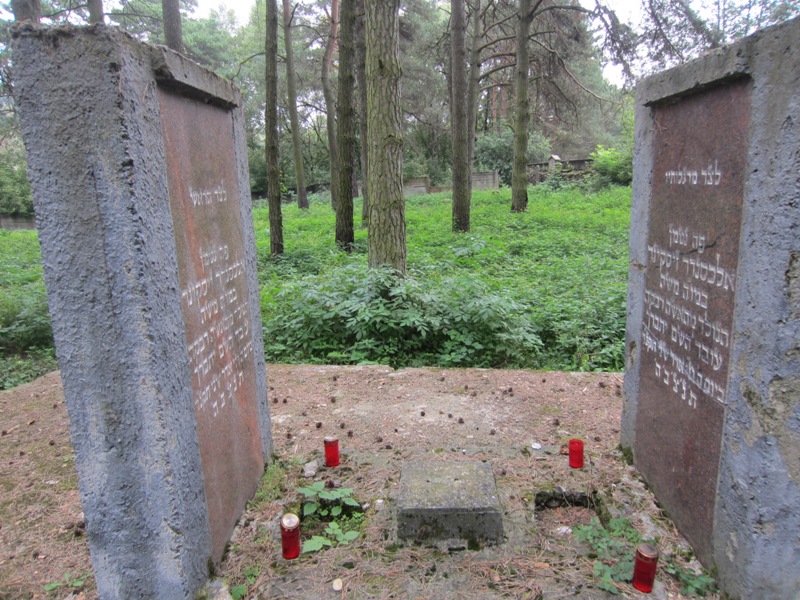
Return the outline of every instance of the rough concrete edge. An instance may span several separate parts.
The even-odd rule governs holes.
[[[151,47],[152,55],[152,68],[159,85],[176,90],[182,94],[226,108],[241,107],[242,103],[241,95],[237,87],[228,80],[220,77],[213,72],[178,53],[164,46]]]
[[[87,35],[98,41],[93,52],[78,52],[73,61],[84,67],[99,61],[92,76],[76,79],[69,93],[54,93],[55,103],[45,104],[38,84],[46,72],[28,71],[33,84],[29,100],[28,137],[44,166],[28,166],[38,205],[52,210],[38,211],[37,224],[55,238],[48,261],[43,253],[46,274],[50,274],[47,302],[52,306],[61,302],[59,270],[71,260],[59,251],[61,243],[86,246],[90,239],[70,239],[57,207],[67,205],[61,212],[70,215],[78,205],[94,208],[97,229],[104,231],[103,242],[127,260],[125,265],[106,265],[100,272],[90,263],[68,277],[87,279],[128,308],[127,312],[114,305],[107,317],[121,338],[142,336],[142,329],[152,336],[151,341],[133,349],[135,359],[125,353],[121,376],[106,376],[112,384],[85,395],[81,379],[92,380],[90,357],[101,356],[112,345],[109,339],[90,340],[88,346],[71,338],[69,317],[54,318],[54,331],[67,349],[57,349],[60,364],[70,364],[74,375],[63,378],[76,457],[85,453],[80,484],[82,501],[96,504],[97,515],[87,510],[87,531],[98,588],[102,597],[151,595],[156,588],[162,597],[183,597],[204,583],[208,575],[207,558],[197,549],[210,546],[196,433],[175,431],[169,424],[182,421],[165,408],[182,409],[191,423],[194,415],[189,383],[188,354],[179,350],[171,329],[163,330],[167,312],[180,322],[180,298],[161,297],[165,290],[177,290],[177,264],[167,204],[150,202],[152,195],[166,194],[166,171],[156,163],[164,151],[157,133],[153,92],[152,75],[144,45],[118,30],[102,26],[53,28],[24,25],[13,30],[15,50],[24,39],[40,39],[46,46],[42,55],[57,56],[51,49],[58,48],[58,68],[63,67],[64,41]],[[110,134],[97,152],[88,152],[85,146],[69,148],[69,130],[52,135],[68,136],[66,145],[57,149],[63,155],[83,156],[99,175],[95,187],[74,184],[85,172],[66,176],[46,159],[55,150],[43,147],[51,140],[36,128],[37,121],[57,122],[50,113],[38,120],[35,113],[59,107],[74,117],[77,107],[70,104],[77,89],[93,111],[84,111],[70,126],[86,132],[102,117]],[[126,487],[118,488],[117,479],[126,480],[112,454],[125,459],[127,453],[109,452],[93,457],[109,467],[105,471],[92,460],[95,447],[125,445],[121,439],[101,442],[103,420],[114,420],[113,411],[80,416],[80,406],[115,407],[125,418],[146,413],[157,427],[132,428],[126,440],[135,445],[146,444],[152,457],[160,456],[165,462],[160,473],[144,478],[134,469]],[[121,523],[131,520],[125,501],[134,501],[136,515],[144,504],[161,508],[145,518],[143,531],[127,529],[95,553],[92,519],[122,510]],[[168,264],[155,277],[169,279],[148,290],[147,277],[131,276],[138,272],[146,274],[155,257],[142,250],[155,245]],[[125,539],[151,549],[147,557],[129,549],[112,557],[105,546],[124,548]],[[183,376],[182,384],[163,371],[164,359],[175,361]],[[168,228],[159,242],[147,235],[148,226]],[[114,502],[110,489],[123,489],[122,506]],[[164,499],[165,488],[177,486],[178,497]],[[86,476],[100,477],[100,482],[87,488]],[[107,94],[109,102],[88,103]],[[19,77],[18,90],[24,95],[23,77]],[[18,55],[14,61],[19,68],[25,61]],[[148,574],[137,576],[136,565]],[[137,190],[144,200],[136,202]],[[108,73],[126,73],[115,78]]]
[[[644,310],[644,290],[646,277],[647,251],[653,171],[653,111],[645,105],[644,93],[639,89],[635,101],[635,119],[633,185],[629,250],[628,286],[626,308],[625,367],[623,386],[623,409],[620,428],[620,444],[626,454],[632,452],[635,446],[640,370],[641,334]]]
[[[752,474],[753,460],[744,460],[738,473],[732,465],[732,455],[741,451],[741,433],[731,437],[756,418],[751,411],[748,417],[743,391],[748,383],[761,393],[762,400],[769,397],[767,372],[776,377],[797,372],[797,359],[783,362],[779,369],[764,369],[764,365],[748,365],[746,346],[764,348],[766,337],[736,332],[731,353],[731,369],[728,379],[729,406],[725,418],[725,432],[717,486],[718,493],[724,485],[748,500],[726,508],[721,500],[716,506],[712,538],[714,566],[718,568],[721,587],[732,598],[760,597],[779,599],[797,591],[796,584],[788,580],[800,548],[789,540],[792,534],[790,526],[774,534],[786,537],[785,543],[775,542],[766,535],[761,518],[742,507],[763,492],[767,473]],[[652,163],[652,106],[677,100],[731,80],[750,76],[757,80],[761,69],[766,70],[759,55],[763,48],[772,45],[795,46],[800,36],[800,19],[765,29],[731,46],[711,52],[693,61],[648,78],[637,88],[636,113],[636,138],[631,236],[631,263],[628,296],[628,322],[626,328],[626,352],[631,352],[630,342],[637,343],[632,363],[626,360],[624,411],[621,432],[621,445],[634,448],[636,411],[639,378],[638,361],[640,348],[642,301],[645,273],[633,261],[646,265],[646,245],[651,195]],[[745,193],[740,259],[745,264],[749,253],[763,245],[759,225],[744,225],[758,220],[753,216],[767,211],[756,199],[763,184],[755,182],[772,172],[773,157],[762,150],[756,164],[749,164]],[[753,323],[762,320],[763,304],[737,293],[734,323],[740,323],[745,313]],[[775,455],[777,445],[764,438],[760,448],[761,456],[773,458],[760,461],[772,478],[776,473],[773,465],[781,463]],[[752,132],[772,114],[770,110],[758,111],[754,97]],[[798,486],[787,481],[780,488],[798,498]],[[755,576],[758,562],[769,565],[768,575]],[[797,330],[797,321],[783,320],[784,329]],[[759,289],[766,283],[754,275],[750,284]],[[752,521],[733,544],[735,534],[748,520]],[[769,148],[776,140],[768,136],[760,142]],[[753,151],[758,140],[750,138],[749,151]],[[772,96],[772,90],[761,89],[766,98]],[[770,339],[781,337],[777,334],[765,336]],[[762,221],[772,222],[768,214]]]
[[[800,122],[800,65],[795,56],[800,35],[800,18],[749,37],[749,61],[753,81],[749,157],[745,185],[734,319],[737,326],[732,341],[725,427],[717,486],[718,496],[714,517],[713,552],[723,590],[733,598],[761,598],[768,600],[796,597],[800,588],[800,546],[797,542],[800,529],[800,469],[797,464],[800,435],[800,403],[798,399],[800,375],[800,327],[787,278],[791,269],[792,255],[800,251],[798,200],[800,196],[800,134],[796,125]],[[776,398],[775,390],[786,384],[791,397]],[[787,441],[793,448],[791,458],[786,451]]]
[[[746,38],[735,44],[711,51],[696,59],[646,78],[637,88],[637,95],[641,104],[646,106],[678,100],[682,97],[696,93],[711,86],[715,86],[727,80],[745,76],[750,73],[751,67],[750,62],[753,46],[760,34],[756,34],[752,37]]]

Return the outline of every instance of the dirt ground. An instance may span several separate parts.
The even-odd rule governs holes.
[[[270,365],[268,371],[273,438],[280,478],[275,495],[251,504],[241,521],[217,575],[250,598],[606,598],[593,574],[595,560],[572,534],[572,527],[590,522],[600,507],[612,516],[627,516],[646,537],[655,537],[663,555],[687,554],[688,549],[633,468],[624,463],[618,449],[622,375],[469,369],[392,369],[380,366],[359,367]],[[96,598],[59,374],[53,373],[0,395],[0,598]],[[394,533],[393,510],[403,462],[419,458],[438,460],[482,460],[491,463],[504,512],[505,543],[476,550],[445,544],[426,546],[398,542]],[[300,508],[297,487],[313,481],[302,477],[303,464],[321,456],[325,435],[338,435],[343,461],[337,469],[320,468],[314,479],[353,489],[353,496],[366,507],[361,534],[352,544],[301,555],[296,561],[281,558],[278,521],[283,512]],[[570,470],[561,448],[573,436],[585,440],[586,469]],[[652,598],[681,598],[678,582],[661,570]],[[621,597],[645,597],[626,583],[618,584]],[[595,499],[587,507],[566,501],[575,497]],[[333,591],[336,578],[343,589]]]

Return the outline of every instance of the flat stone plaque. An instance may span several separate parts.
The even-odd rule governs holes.
[[[159,96],[166,152],[170,207],[173,219],[183,317],[189,354],[192,386],[214,559],[220,560],[230,534],[245,504],[255,491],[263,468],[262,448],[258,419],[255,364],[246,271],[233,136],[233,119],[229,110],[159,88]]]
[[[636,422],[636,463],[666,509],[700,555],[710,552],[714,507],[727,388],[730,351],[732,344],[734,299],[737,289],[737,269],[749,123],[751,84],[745,78],[654,108],[654,159],[642,335],[639,400]]]
[[[400,489],[398,497],[398,537],[420,541],[457,539],[498,543],[503,539],[502,513],[492,468],[489,464],[475,461],[416,461],[404,464],[401,474]]]

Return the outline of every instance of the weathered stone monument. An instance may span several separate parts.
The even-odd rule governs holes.
[[[191,598],[208,578],[210,566],[219,561],[239,515],[257,487],[271,443],[241,98],[235,87],[169,50],[147,46],[114,29],[104,27],[47,29],[27,25],[13,31],[15,97],[21,115],[40,238],[45,279],[68,410],[90,549],[99,594],[103,598]]]
[[[647,79],[637,90],[636,135],[627,328],[627,355],[622,444],[633,449],[636,464],[662,504],[707,567],[716,567],[721,586],[732,598],[795,599],[800,591],[800,314],[800,64],[796,54],[800,36],[800,20],[759,33],[698,60]]]
[[[504,537],[501,506],[491,465],[480,461],[447,461],[424,460],[407,462],[402,468],[399,492],[397,502],[397,538],[417,541],[446,540],[456,539],[479,545],[484,543],[495,544],[502,542]]]

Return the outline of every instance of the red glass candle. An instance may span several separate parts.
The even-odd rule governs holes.
[[[651,592],[653,587],[657,568],[658,554],[658,549],[651,544],[643,543],[638,546],[636,551],[633,577],[632,584],[637,590],[647,593]]]
[[[584,464],[584,441],[577,439],[571,439],[569,442],[569,467],[577,469],[583,468]]]
[[[293,559],[298,557],[301,549],[300,542],[300,521],[298,516],[291,513],[286,513],[281,519],[280,526],[281,532],[282,552],[284,559]]]
[[[334,467],[339,465],[340,461],[338,439],[334,437],[325,437],[324,440],[325,462],[327,467]]]

